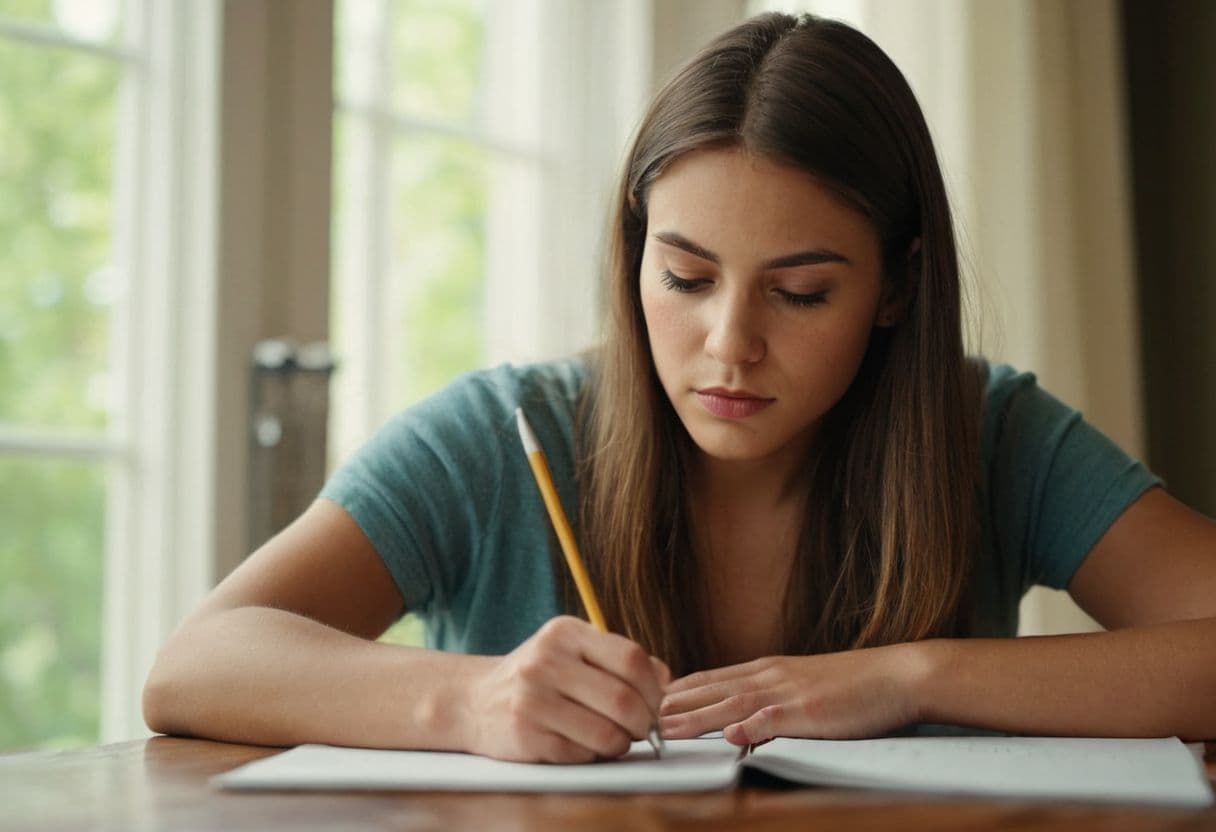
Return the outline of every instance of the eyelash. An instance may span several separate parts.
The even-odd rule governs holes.
[[[667,269],[660,274],[662,284],[670,290],[686,293],[694,292],[707,281],[703,279],[697,280],[690,280],[679,277]],[[809,294],[792,293],[779,289],[775,290],[782,299],[795,306],[802,307],[813,307],[822,304],[826,301],[827,291],[822,291]]]

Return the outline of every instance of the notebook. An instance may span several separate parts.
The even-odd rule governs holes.
[[[844,741],[779,738],[747,752],[719,737],[667,741],[667,750],[659,760],[645,742],[639,742],[621,759],[576,765],[514,763],[463,753],[382,750],[305,745],[245,765],[213,779],[218,788],[246,790],[426,790],[609,793],[707,791],[733,787],[745,767],[801,784],[996,797],[1156,803],[1199,808],[1213,804],[1212,790],[1198,755],[1177,739],[1097,739],[1025,737],[906,737]]]

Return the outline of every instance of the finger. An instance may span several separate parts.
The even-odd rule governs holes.
[[[660,723],[660,730],[663,738],[678,739],[695,737],[707,732],[724,729],[726,726],[746,720],[759,710],[770,704],[768,700],[770,692],[750,691],[732,696],[709,706],[688,712],[662,717]]]
[[[743,677],[754,675],[767,666],[763,659],[751,661],[693,673],[675,680],[666,686],[665,690],[668,695],[712,684],[724,682]]]
[[[595,756],[610,758],[618,757],[629,750],[632,738],[619,724],[599,713],[579,703],[559,694],[546,698],[545,704],[538,717],[541,726],[547,730],[562,737],[582,749],[588,750]]]
[[[586,662],[611,674],[630,686],[639,693],[651,714],[657,714],[663,697],[663,689],[660,672],[655,666],[650,655],[636,642],[619,635],[591,630],[582,643],[581,656]]]
[[[620,635],[601,632],[585,621],[571,616],[558,616],[548,621],[534,637],[536,648],[543,654],[575,655],[585,663],[598,668],[619,678],[639,692],[651,713],[656,715],[662,699],[662,678],[660,668],[655,666],[655,660],[640,645]],[[661,670],[667,668],[660,661]]]
[[[673,694],[669,693],[663,700],[660,710],[660,716],[675,715],[704,708],[755,688],[754,684],[748,684],[752,679],[744,679],[719,682]]]
[[[536,754],[519,760],[523,762],[541,762],[559,764],[587,763],[596,760],[598,753],[556,732],[547,730],[538,730],[533,742]]]
[[[596,666],[581,661],[566,668],[557,687],[560,693],[572,701],[613,722],[630,737],[637,738],[645,737],[654,721],[655,713],[637,690],[616,676]]]
[[[736,745],[746,745],[764,743],[775,737],[791,733],[788,726],[790,709],[780,704],[772,704],[758,710],[745,720],[726,726],[723,731],[725,739]]]

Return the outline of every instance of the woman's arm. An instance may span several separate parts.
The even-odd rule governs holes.
[[[777,736],[849,738],[879,735],[916,721],[964,725],[1016,733],[1052,735],[1216,737],[1216,524],[1182,505],[1161,489],[1152,489],[1127,509],[1095,545],[1068,586],[1073,598],[1111,632],[1011,639],[944,639],[815,656],[775,657],[691,675],[670,685],[662,708],[664,736],[680,737],[723,728],[729,740],[743,745]]]
[[[456,730],[468,720],[461,707],[464,692],[486,659],[379,643],[354,636],[296,613],[262,606],[241,606],[194,617],[165,644],[145,685],[143,707],[146,724],[156,732],[262,745],[289,746],[308,742],[363,747],[438,749],[461,749],[462,741]]]
[[[441,655],[373,642],[401,612],[401,598],[385,566],[353,519],[332,502],[318,501],[298,520],[256,552],[218,586],[162,647],[145,685],[143,705],[147,725],[155,731],[269,745],[290,745],[308,741],[347,745],[442,747],[461,718],[453,711],[459,698],[442,686],[456,683],[475,666],[467,657]]]
[[[1216,525],[1157,487],[1143,495],[1119,517],[1083,561],[1067,588],[1075,601],[1111,632],[1012,639],[940,640],[923,644],[930,672],[924,675],[920,699],[923,719],[994,728],[1011,732],[1103,736],[1180,736],[1191,739],[1216,739]]]
[[[930,672],[924,675],[918,698],[920,721],[965,725],[1018,734],[1139,737],[1179,736],[1190,741],[1216,738],[1216,617],[1101,633],[997,639],[961,639],[924,642]]]
[[[385,566],[356,522],[336,504],[321,500],[225,579],[162,648],[146,683],[143,703],[145,720],[154,731],[265,745],[291,745],[308,742],[370,747],[467,750],[510,759],[573,762],[624,753],[632,737],[644,737],[659,703],[666,670],[635,644],[568,617],[553,620],[508,656],[468,656],[372,642],[401,611],[401,597]]]

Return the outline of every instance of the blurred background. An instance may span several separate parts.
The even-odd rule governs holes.
[[[1202,0],[833,0],[0,0],[0,750],[81,745],[140,736],[139,689],[157,647],[204,593],[314,495],[321,477],[392,414],[469,368],[566,354],[595,341],[600,255],[608,198],[624,149],[649,96],[702,43],[747,16],[768,9],[817,12],[856,24],[885,48],[906,73],[928,116],[954,201],[968,287],[971,349],[1038,373],[1041,382],[1166,478],[1174,494],[1211,516],[1216,506],[1216,159],[1216,4]],[[1023,607],[1023,632],[1058,632],[1094,626],[1060,593],[1034,593]],[[407,619],[388,637],[416,640],[418,627]]]

